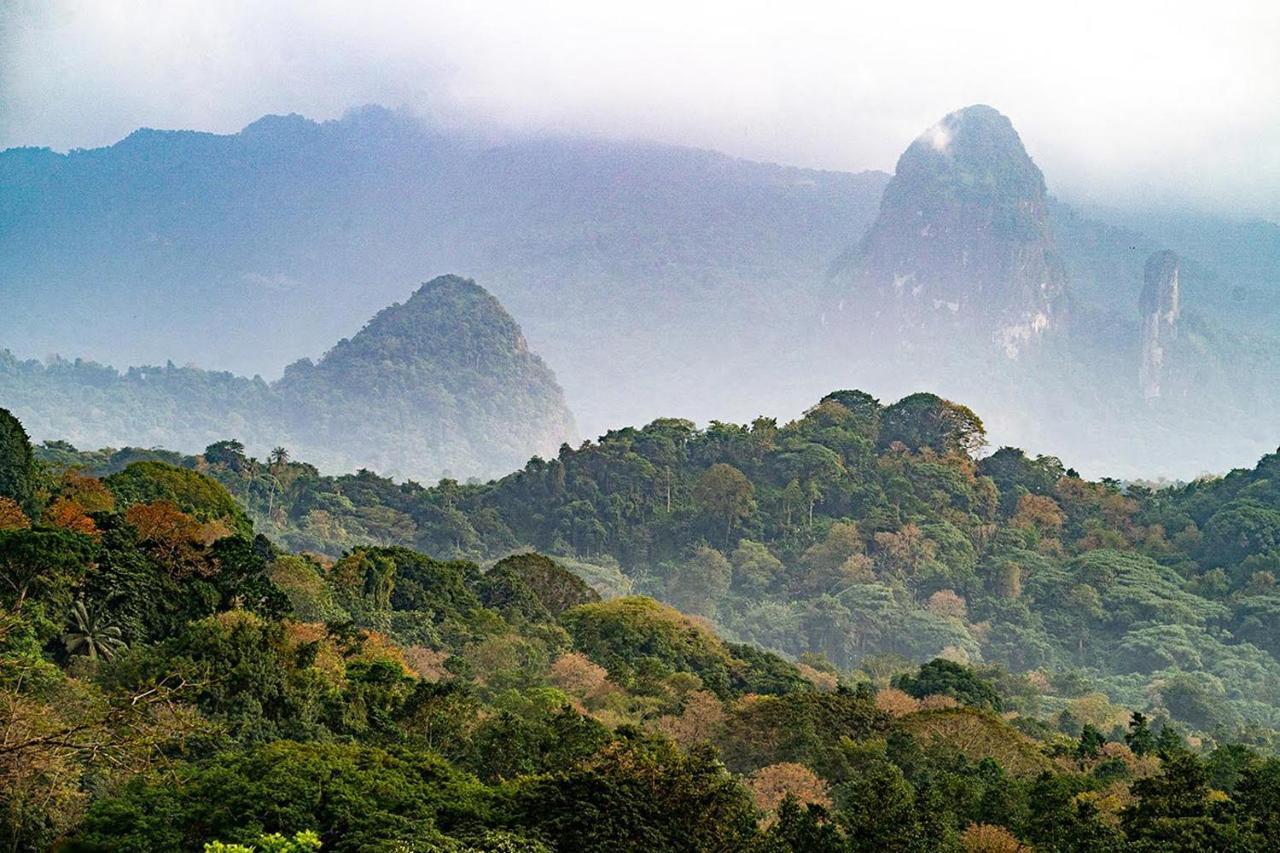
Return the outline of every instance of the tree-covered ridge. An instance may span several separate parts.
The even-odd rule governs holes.
[[[887,406],[858,391],[833,392],[796,422],[695,425],[670,419],[616,431],[487,484],[393,482],[368,472],[328,479],[303,462],[262,462],[215,447],[206,456],[168,459],[212,473],[246,504],[261,531],[291,549],[337,555],[361,545],[394,545],[485,562],[528,547],[554,556],[613,595],[642,592],[710,619],[727,635],[794,657],[819,653],[842,670],[898,666],[939,656],[999,665],[1026,676],[1021,708],[1058,719],[1066,732],[1079,727],[1078,703],[1100,700],[1171,718],[1207,737],[1238,737],[1270,744],[1280,723],[1280,648],[1274,640],[1280,597],[1274,588],[1280,560],[1280,499],[1275,486],[1276,456],[1223,478],[1155,489],[1132,483],[1084,481],[1053,457],[1031,458],[1011,447],[978,457],[985,433],[976,413],[930,394],[916,394]],[[86,465],[91,472],[109,473],[150,454],[142,450],[81,454],[46,445],[39,454],[53,466]]]
[[[0,351],[0,393],[36,435],[92,445],[131,443],[197,450],[233,432],[260,455],[283,443],[329,471],[366,467],[413,476],[439,476],[442,472],[495,473],[512,469],[534,453],[549,451],[575,436],[574,422],[553,373],[527,346],[518,326],[497,300],[472,281],[444,275],[421,286],[407,302],[383,309],[354,337],[340,341],[316,364],[307,359],[291,364],[276,383],[173,365],[133,368],[125,372],[85,361],[24,362]]]
[[[522,553],[485,568],[467,560],[433,558],[404,547],[357,546],[335,558],[287,553],[242,523],[228,492],[207,474],[155,460],[134,460],[102,481],[72,467],[31,460],[30,449],[13,444],[0,459],[32,484],[32,516],[7,491],[0,531],[0,839],[13,850],[278,851],[799,851],[1122,850],[1273,849],[1280,840],[1280,762],[1238,745],[1186,739],[1168,720],[1123,712],[1096,696],[1079,698],[1051,723],[1025,706],[1035,680],[937,658],[918,667],[873,656],[846,670],[813,653],[795,661],[719,637],[704,620],[639,596],[603,598],[552,558]],[[930,440],[960,443],[977,425],[971,413],[917,400],[879,419],[889,425],[906,409],[931,413],[926,423],[963,424],[942,433],[915,423]],[[224,479],[253,471],[252,462],[223,444],[199,463]],[[705,496],[723,513],[751,508],[704,485]],[[869,399],[845,393],[846,404],[864,403],[862,429],[874,421]],[[71,449],[45,447],[40,456],[71,460]],[[722,471],[716,482],[741,485]],[[720,536],[722,516],[707,521]]]

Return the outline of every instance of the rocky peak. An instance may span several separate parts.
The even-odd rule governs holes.
[[[953,112],[923,132],[904,152],[883,197],[879,217],[851,260],[854,304],[872,309],[899,337],[930,337],[941,324],[981,334],[1011,359],[1062,320],[1066,277],[1048,225],[1046,188],[1042,173],[1027,154],[1009,119],[991,107],[979,105]]]
[[[886,202],[896,205],[914,202],[933,212],[944,212],[948,202],[960,201],[986,205],[1009,205],[1018,209],[1028,202],[1043,204],[1047,192],[1043,175],[1026,152],[1019,136],[1008,118],[990,106],[974,105],[949,114],[923,132],[899,158],[894,178],[885,194]]]
[[[472,280],[454,275],[442,275],[421,285],[406,302],[394,304],[381,310],[353,338],[341,342],[326,354],[320,364],[334,366],[363,361],[379,363],[391,355],[398,364],[407,359],[429,359],[437,365],[455,364],[492,371],[506,371],[513,362],[530,357],[521,328],[495,297]]]
[[[1177,336],[1180,307],[1179,279],[1180,259],[1173,251],[1164,250],[1155,253],[1147,260],[1144,273],[1144,285],[1139,302],[1141,325],[1141,357],[1139,369],[1140,386],[1146,400],[1161,397],[1162,383],[1168,371],[1168,348]]]
[[[552,456],[563,442],[577,440],[574,422],[554,373],[527,345],[519,326],[496,298],[471,279],[445,274],[421,285],[407,300],[380,310],[357,334],[336,344],[317,362],[302,361],[290,366],[276,386],[286,411],[303,413],[290,428],[315,448],[361,448],[360,464],[381,471],[411,472],[417,477],[447,468],[494,473],[521,465],[532,455]]]

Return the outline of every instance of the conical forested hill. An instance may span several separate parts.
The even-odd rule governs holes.
[[[424,284],[407,302],[382,309],[354,338],[341,340],[317,364],[305,359],[289,366],[276,388],[292,418],[291,431],[305,441],[351,456],[360,445],[366,446],[365,464],[378,470],[415,470],[418,459],[436,459],[451,473],[501,470],[522,464],[530,449],[546,456],[575,435],[573,420],[555,376],[539,356],[529,350],[519,326],[493,296],[470,280],[448,274]]]
[[[494,297],[470,280],[445,275],[424,285],[406,302],[382,310],[354,337],[340,341],[318,362],[299,360],[275,383],[187,366],[135,367],[123,372],[85,360],[22,361],[0,350],[0,399],[22,419],[37,440],[57,438],[82,446],[166,446],[193,453],[219,440],[236,439],[262,455],[277,445],[306,456],[325,470],[364,468],[430,481],[442,476],[483,476],[508,470],[534,454],[548,455],[576,436],[573,419],[552,370],[528,348],[518,325]]]

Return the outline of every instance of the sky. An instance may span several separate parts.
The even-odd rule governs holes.
[[[368,102],[407,107],[440,124],[493,134],[564,133],[639,138],[717,149],[738,156],[820,168],[890,170],[909,141],[947,112],[972,103],[989,103],[1010,116],[1055,193],[1071,201],[1126,206],[1182,207],[1280,220],[1280,3],[1275,0],[1137,0],[889,2],[684,2],[376,0],[0,0],[0,148],[32,144],[61,150],[110,144],[140,126],[234,132],[263,114],[296,112],[321,120]]]

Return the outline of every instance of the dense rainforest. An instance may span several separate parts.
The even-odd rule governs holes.
[[[397,483],[368,472],[327,478],[280,446],[261,462],[227,439],[196,456],[140,449],[82,451],[61,441],[32,447],[20,423],[0,412],[0,815],[0,840],[11,850],[1025,850],[1268,850],[1280,845],[1280,760],[1274,757],[1280,690],[1274,623],[1280,611],[1280,456],[1220,478],[1173,486],[1083,480],[1057,459],[986,447],[982,420],[965,406],[922,393],[885,405],[858,391],[833,392],[794,422],[713,423],[704,430],[675,419],[613,432],[489,483]]]

